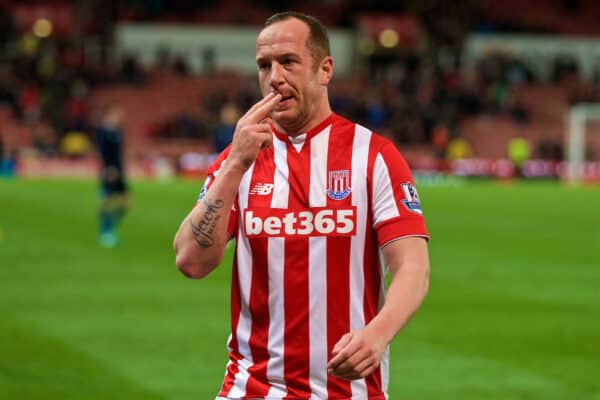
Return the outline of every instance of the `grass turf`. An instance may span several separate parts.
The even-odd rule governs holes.
[[[220,385],[226,361],[225,342],[228,334],[230,258],[204,281],[187,280],[176,271],[171,246],[172,235],[195,200],[200,185],[196,182],[155,183],[138,181],[133,183],[131,211],[122,227],[123,245],[108,251],[96,245],[96,184],[90,181],[0,180],[0,399],[213,399]],[[597,287],[600,280],[600,211],[599,188],[567,188],[553,183],[531,184],[476,183],[455,187],[422,186],[420,191],[433,240],[430,244],[432,270],[430,294],[421,310],[393,343],[391,356],[390,399],[600,399],[600,298]]]

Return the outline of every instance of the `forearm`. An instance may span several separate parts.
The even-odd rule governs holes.
[[[374,319],[366,327],[388,344],[394,337],[407,323],[420,306],[428,291],[429,285],[429,262],[425,240],[418,238],[404,239],[412,241],[411,247],[419,249],[407,257],[398,257],[394,254],[387,254],[388,263],[392,277],[383,306]],[[387,255],[384,249],[384,256]]]
[[[238,120],[230,150],[226,160],[221,165],[221,169],[204,198],[190,213],[183,221],[174,239],[174,249],[176,253],[176,263],[178,267],[187,277],[202,278],[214,269],[221,262],[228,239],[227,229],[233,202],[244,174],[257,158],[260,151],[269,147],[272,141],[271,127],[267,117],[271,111],[282,98],[281,94],[271,92],[253,106],[243,117]]]
[[[229,238],[227,229],[232,206],[243,172],[233,168],[228,169],[224,167],[204,197],[185,218],[182,222],[176,234],[173,245],[176,255],[176,263],[178,267],[187,277],[202,278],[219,265],[224,253],[225,247]]]
[[[347,379],[353,379],[364,378],[373,372],[379,365],[388,345],[396,334],[406,325],[410,318],[419,307],[428,290],[428,283],[429,265],[426,242],[423,238],[412,237],[398,240],[390,244],[383,249],[383,254],[392,274],[392,280],[383,307],[364,329],[356,330],[343,335],[335,345],[332,351],[332,358],[328,364],[328,372],[335,376]]]
[[[379,334],[388,344],[394,337],[408,322],[412,316],[420,306],[428,290],[428,279],[419,271],[405,270],[407,271],[398,271],[391,283],[387,293],[384,305],[378,314],[371,322],[368,326]]]

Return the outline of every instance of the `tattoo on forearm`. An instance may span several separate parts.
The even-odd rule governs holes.
[[[207,208],[198,224],[194,224],[190,217],[189,221],[194,238],[197,244],[201,247],[206,248],[210,247],[214,244],[215,240],[214,236],[216,224],[220,220],[221,216],[218,210],[222,208],[224,203],[223,201],[219,199],[215,200],[212,204],[205,198],[203,201]]]

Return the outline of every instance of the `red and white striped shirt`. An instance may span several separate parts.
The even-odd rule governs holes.
[[[275,131],[272,146],[262,151],[242,179],[229,224],[229,233],[236,238],[236,250],[233,268],[231,302],[231,334],[228,344],[230,358],[218,399],[367,399],[374,400],[387,399],[388,375],[388,351],[377,370],[365,379],[347,381],[327,374],[327,365],[333,346],[345,333],[362,328],[375,316],[383,303],[385,269],[380,263],[379,248],[396,239],[409,236],[428,236],[412,177],[406,162],[390,141],[333,113],[314,129],[294,139]],[[201,197],[214,180],[228,154],[227,148],[209,169]]]

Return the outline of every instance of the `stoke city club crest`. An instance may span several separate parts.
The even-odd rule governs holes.
[[[342,200],[348,197],[351,192],[350,183],[349,179],[350,179],[348,170],[338,170],[334,171],[329,171],[328,176],[328,186],[327,193],[328,197],[334,200]]]

